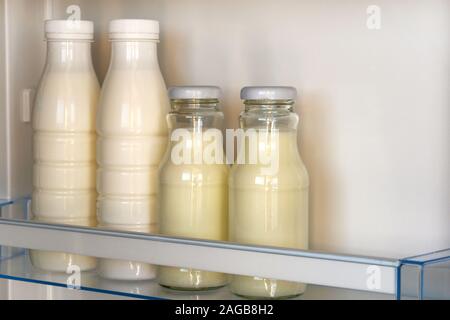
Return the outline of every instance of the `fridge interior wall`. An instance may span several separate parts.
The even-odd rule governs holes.
[[[223,107],[229,128],[237,127],[242,104],[239,98],[239,89],[245,85],[293,85],[301,91],[297,107],[301,117],[300,148],[311,177],[310,243],[312,249],[355,254],[400,257],[448,247],[450,243],[449,185],[450,181],[449,112],[450,2],[446,0],[379,0],[375,1],[345,0],[338,1],[256,0],[234,1],[210,0],[82,0],[1,0],[0,5],[0,51],[0,131],[0,197],[16,197],[31,193],[32,169],[31,153],[32,137],[31,124],[26,122],[27,106],[23,100],[23,90],[37,87],[45,59],[43,20],[50,18],[67,18],[66,8],[71,5],[80,5],[82,19],[94,20],[96,27],[96,41],[93,51],[94,62],[99,78],[103,80],[109,63],[110,47],[107,38],[108,21],[117,18],[153,18],[161,21],[162,37],[160,48],[160,64],[168,85],[209,84],[222,86],[225,93]]]

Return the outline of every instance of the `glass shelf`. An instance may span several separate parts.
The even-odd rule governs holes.
[[[446,270],[445,265],[450,259],[450,250],[404,259],[393,259],[344,255],[270,247],[252,246],[230,243],[168,237],[157,235],[125,232],[40,223],[29,221],[29,198],[12,201],[4,201],[0,203],[1,214],[0,225],[0,278],[30,282],[67,288],[68,275],[44,272],[36,269],[30,264],[26,249],[57,251],[102,258],[138,261],[156,265],[191,268],[210,271],[308,283],[308,291],[299,299],[371,299],[416,298],[419,291],[418,298],[433,297],[437,298],[446,297],[445,290],[436,291],[435,285],[425,288],[435,276],[445,277],[445,272],[435,273],[430,279],[426,267],[434,265]],[[162,288],[153,281],[133,282],[105,280],[97,276],[95,272],[82,273],[81,290],[100,292],[135,298],[156,299],[237,299],[227,288],[199,293],[184,294]],[[425,270],[419,279],[410,271],[418,266]]]
[[[422,300],[429,299],[441,299],[450,300],[450,249],[447,249],[421,255],[405,258],[400,260],[401,264],[399,270],[400,273],[398,294],[400,298],[406,297],[412,299],[418,299]]]
[[[226,287],[216,290],[197,292],[179,292],[166,289],[159,286],[154,280],[150,281],[117,281],[102,279],[94,271],[82,273],[81,282],[81,286],[75,290],[79,290],[114,295],[130,298],[143,299],[198,300],[240,300],[242,299],[232,294]],[[23,254],[10,259],[4,259],[0,261],[0,279],[11,280],[64,288],[69,288],[67,283],[69,275],[62,273],[50,273],[34,268],[31,264],[27,252]],[[369,292],[320,286],[309,286],[305,294],[295,300],[326,299],[394,299],[393,295],[374,293]]]

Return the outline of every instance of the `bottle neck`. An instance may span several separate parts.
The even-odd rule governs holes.
[[[219,101],[216,99],[203,99],[199,100],[171,100],[172,109],[169,115],[169,126],[172,131],[180,128],[191,129],[195,131],[202,131],[208,129],[222,129],[224,115],[219,109]]]
[[[241,128],[246,129],[250,129],[250,128],[269,131],[273,130],[288,131],[293,131],[297,130],[299,119],[298,115],[294,111],[294,102],[291,100],[273,100],[255,101],[247,100],[245,103],[245,110],[241,115]]]
[[[204,99],[198,100],[194,99],[190,100],[185,99],[181,100],[172,100],[171,103],[172,113],[185,113],[206,112],[210,112],[219,111],[219,100],[215,99]]]
[[[286,113],[293,112],[294,101],[290,100],[247,100],[244,102],[245,106],[245,112],[275,112]]]
[[[159,68],[157,49],[157,41],[127,41],[124,40],[120,41],[112,41],[112,50],[111,65],[117,68],[123,67],[128,69],[133,68],[145,69],[154,68]]]
[[[73,72],[93,71],[91,51],[91,41],[82,41],[64,40],[62,41],[49,41],[47,44],[47,69],[52,71]]]

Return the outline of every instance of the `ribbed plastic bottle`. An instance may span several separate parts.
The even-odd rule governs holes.
[[[97,158],[99,168],[97,188],[99,194],[97,211],[100,228],[134,232],[153,233],[158,231],[158,225],[156,207],[158,179],[158,167],[168,144],[168,132],[166,117],[170,109],[170,105],[164,80],[158,63],[157,46],[159,39],[159,22],[151,20],[115,20],[110,23],[110,38],[112,45],[112,54],[110,66],[102,91],[99,106],[97,128],[99,138]],[[103,277],[112,279],[131,280],[149,279],[155,277],[155,267],[139,262],[104,259],[99,262],[99,274]]]
[[[93,40],[93,23],[89,21],[77,21],[55,20],[46,22],[45,26],[47,45],[47,61],[37,94],[33,115],[34,145],[33,187],[32,212],[35,220],[40,222],[84,226],[96,226],[96,168],[95,157],[96,140],[95,125],[96,109],[100,88],[92,63],[91,52],[91,44]],[[30,257],[35,267],[51,271],[66,272],[69,266],[78,266],[82,271],[96,268],[96,259],[62,252],[30,251]]]

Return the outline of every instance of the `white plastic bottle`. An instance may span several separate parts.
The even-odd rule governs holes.
[[[100,87],[92,65],[91,44],[93,40],[93,23],[89,21],[76,21],[54,20],[46,22],[45,27],[47,43],[47,61],[37,94],[33,115],[34,147],[33,187],[32,212],[35,220],[42,222],[92,227],[96,225],[95,154],[96,137],[95,130],[96,109]],[[30,257],[35,267],[51,271],[65,272],[69,266],[76,265],[82,270],[94,269],[97,261],[93,258],[65,253],[37,251],[30,251]]]
[[[168,131],[166,119],[170,106],[166,87],[158,64],[157,45],[159,41],[159,22],[151,20],[115,20],[110,23],[110,39],[112,43],[112,54],[110,67],[104,83],[99,105],[97,126],[98,140],[97,160],[99,165],[97,189],[99,194],[97,212],[100,227],[109,229],[148,233],[157,231],[157,219],[156,204],[158,177],[158,167],[167,147]],[[151,279],[155,277],[155,267],[141,262],[108,260],[102,259],[99,263],[98,273],[103,277],[112,279],[131,280]]]

